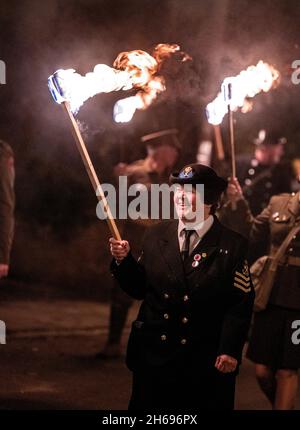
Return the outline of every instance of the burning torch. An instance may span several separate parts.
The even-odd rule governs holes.
[[[106,219],[111,233],[116,240],[121,240],[120,233],[113,217],[102,187],[96,173],[88,152],[82,136],[77,123],[71,110],[69,101],[68,101],[60,83],[59,70],[48,78],[48,83],[49,89],[55,101],[60,104],[71,122],[72,132],[78,149],[87,172],[95,192],[99,201],[102,201],[104,210],[107,216]]]
[[[260,60],[255,66],[253,65],[242,71],[237,76],[225,78],[221,87],[221,91],[214,100],[207,105],[206,112],[208,122],[213,125],[215,133],[218,158],[223,160],[224,154],[222,144],[220,129],[221,124],[225,115],[228,113],[231,151],[232,157],[232,176],[236,176],[235,159],[234,128],[233,125],[233,113],[239,109],[244,113],[249,112],[252,108],[253,103],[251,99],[261,92],[267,92],[278,85],[280,78],[279,72],[271,65]]]
[[[225,79],[222,85],[222,92],[224,100],[227,106],[228,115],[229,135],[229,139],[231,151],[231,165],[232,177],[235,178],[236,176],[236,161],[235,150],[234,129],[233,116],[233,112],[231,108],[231,103],[233,99],[233,87],[232,82],[229,77]]]
[[[163,76],[158,75],[163,62],[172,55],[177,54],[182,62],[192,59],[175,44],[158,44],[151,55],[144,51],[140,50],[121,52],[114,61],[113,68],[103,64],[97,64],[92,71],[83,76],[73,69],[59,70],[48,78],[49,89],[55,101],[63,107],[71,123],[74,138],[91,182],[98,198],[102,203],[107,216],[107,221],[114,239],[121,240],[119,231],[117,227],[101,185],[97,176],[81,134],[77,123],[74,117],[86,100],[100,93],[108,93],[114,91],[136,89],[137,93],[133,96],[118,101],[114,110],[114,117],[116,122],[129,122],[137,109],[145,110],[155,100],[158,95],[166,89]]]
[[[231,174],[232,178],[236,178],[236,159],[235,146],[234,131],[233,112],[231,108],[231,104],[233,99],[233,87],[231,79],[227,77],[224,81],[221,88],[221,91],[223,95],[224,101],[227,105],[228,119],[229,139],[231,151]],[[236,210],[237,207],[234,201],[231,205],[233,210]]]

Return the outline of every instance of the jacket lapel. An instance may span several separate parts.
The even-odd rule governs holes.
[[[185,273],[188,274],[195,270],[200,271],[204,268],[212,255],[217,249],[220,237],[221,227],[220,223],[214,215],[214,222],[212,226],[209,230],[203,237],[195,248],[191,254],[184,263]],[[194,261],[198,261],[199,265],[198,263],[194,268],[193,265]],[[200,257],[199,261],[194,259],[197,254],[196,259]]]
[[[166,228],[164,236],[159,239],[159,248],[164,260],[175,277],[183,286],[186,286],[186,275],[187,275],[194,271],[201,271],[207,264],[210,260],[210,258],[218,248],[218,245],[221,234],[221,225],[216,216],[214,216],[214,222],[211,228],[204,236],[184,263],[183,263],[179,248],[178,237],[178,221],[175,220],[170,222]],[[195,267],[192,266],[195,254],[199,254],[201,258],[198,265]]]
[[[159,245],[160,251],[164,260],[175,277],[179,282],[185,285],[185,275],[184,271],[182,258],[180,252],[178,238],[178,221],[174,220],[169,223],[166,229],[165,233],[163,237],[159,238]]]

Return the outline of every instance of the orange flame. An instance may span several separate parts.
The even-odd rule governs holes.
[[[156,75],[164,61],[172,55],[178,52],[182,62],[192,59],[191,57],[181,51],[179,46],[175,44],[158,44],[154,49],[152,56],[144,51],[139,50],[127,52],[123,52],[119,54],[114,63],[115,68],[126,72],[130,74],[132,86],[141,90],[135,96],[126,98],[118,101],[114,108],[114,118],[116,122],[127,122],[131,120],[136,109],[143,110],[150,106],[160,93],[166,90],[164,77]]]

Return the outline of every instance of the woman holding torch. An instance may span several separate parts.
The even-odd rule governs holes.
[[[133,373],[133,384],[129,410],[162,409],[184,410],[191,409],[234,409],[235,380],[241,360],[242,350],[250,322],[253,302],[253,290],[246,259],[247,249],[246,239],[221,225],[214,214],[220,197],[228,183],[216,174],[215,170],[200,164],[192,164],[171,175],[170,180],[175,186],[174,199],[178,220],[163,221],[149,228],[146,234],[140,259],[136,261],[131,254],[129,242],[110,239],[110,249],[114,258],[111,268],[122,289],[133,298],[143,301],[137,318],[133,323],[127,350],[127,365]],[[199,210],[197,204],[200,183],[204,185],[204,199]],[[191,218],[191,211],[196,217]],[[202,211],[203,217],[198,216]]]

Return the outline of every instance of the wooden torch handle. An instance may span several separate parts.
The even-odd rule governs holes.
[[[214,133],[215,137],[216,151],[218,160],[224,160],[225,157],[223,143],[222,138],[220,125],[213,125]]]
[[[231,109],[230,110],[230,105],[228,105],[228,109],[229,129],[229,135],[231,151],[231,158],[232,174],[232,178],[236,178],[236,164],[235,149],[234,130],[233,117],[233,113]],[[236,210],[237,208],[236,202],[232,202],[232,210]]]
[[[231,107],[228,107],[229,123],[229,133],[231,150],[231,154],[232,172],[232,177],[236,178],[236,166],[235,147],[234,132],[233,117],[233,113],[230,108]]]
[[[83,162],[93,187],[97,197],[99,201],[102,201],[107,216],[106,220],[108,224],[111,233],[116,240],[121,240],[120,232],[119,231],[114,218],[113,217],[102,187],[96,173],[88,152],[80,131],[78,125],[70,108],[69,104],[66,100],[65,102],[61,103],[71,122],[72,126],[72,133],[74,137]]]

